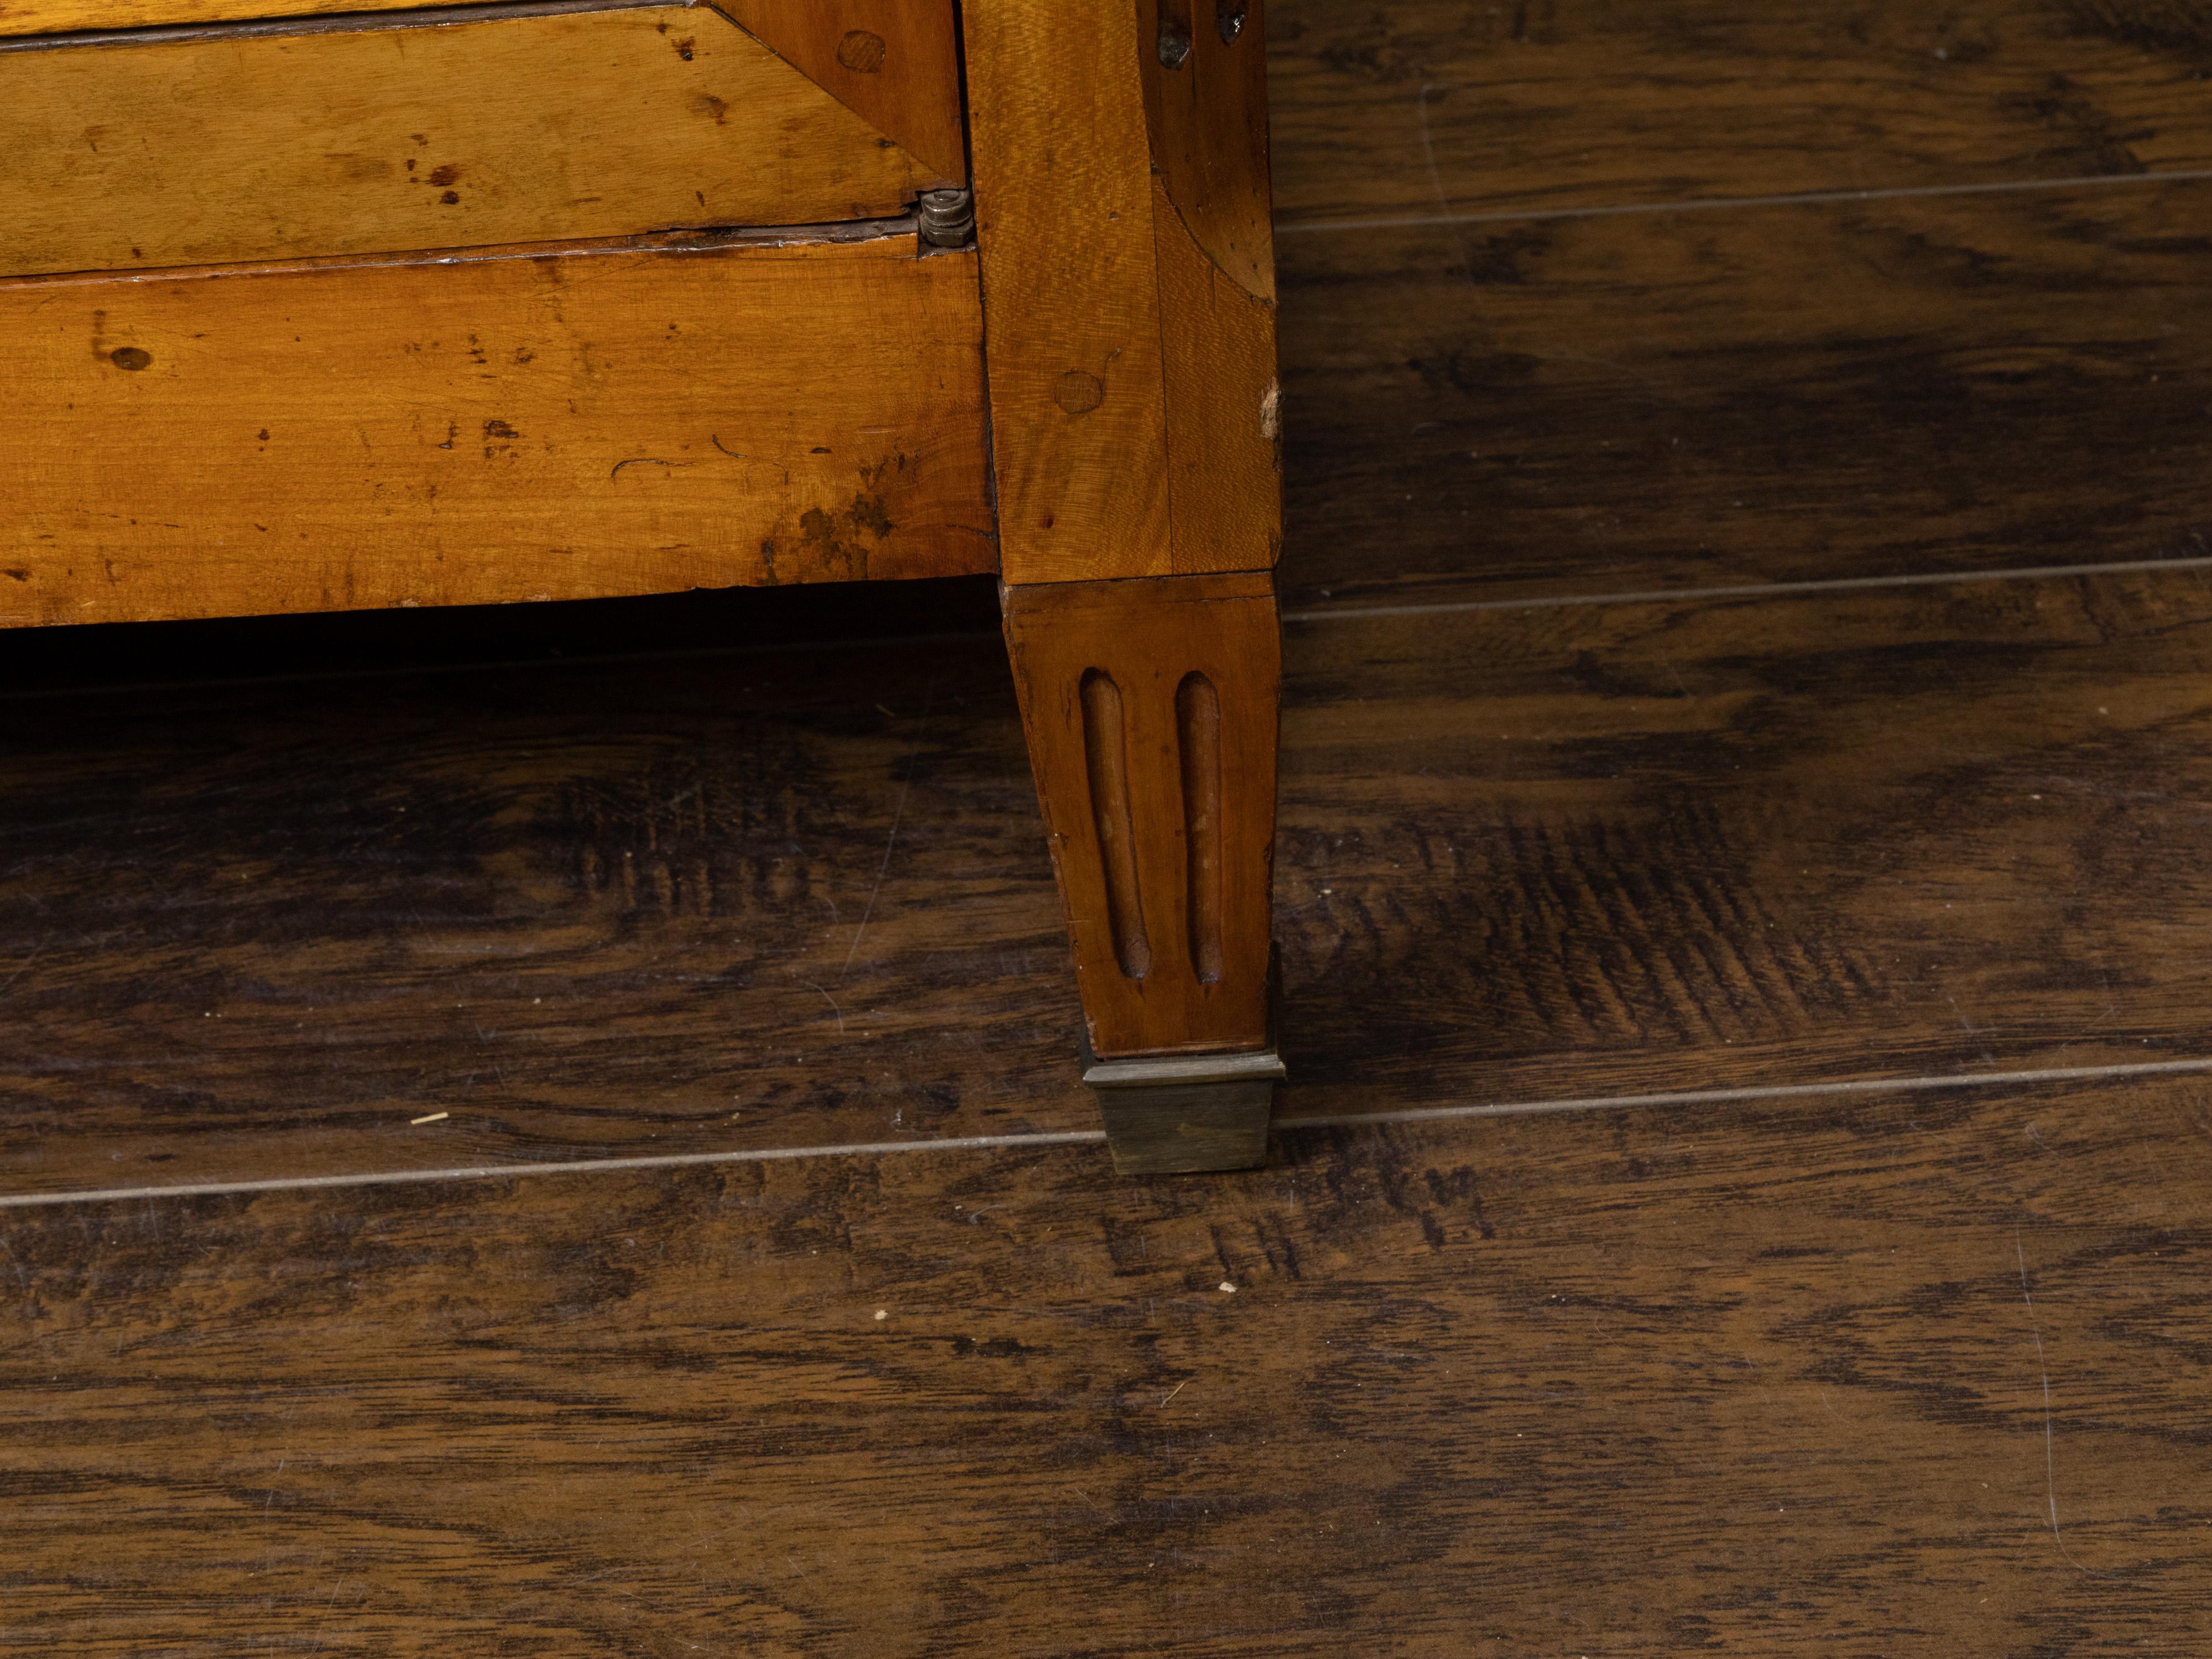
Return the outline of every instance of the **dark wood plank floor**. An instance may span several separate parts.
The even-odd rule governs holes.
[[[1291,1070],[1269,1170],[1192,1181],[1114,1182],[1072,1068],[1072,988],[988,584],[863,592],[857,614],[801,594],[15,636],[0,677],[0,1650],[121,1656],[238,1654],[2203,1654],[2212,1644],[2212,41],[2200,8],[2144,0],[1913,8],[1283,0],[1273,7],[1291,596],[1279,894]]]
[[[1075,1017],[1060,925],[1002,653],[990,640],[833,652],[338,681],[50,700],[5,751],[12,1048],[0,1182],[45,1193],[581,1158],[628,1158],[1089,1129],[1094,1120],[1068,1060]],[[1310,620],[1290,629],[1278,917],[1291,1021],[1285,1112],[1303,1117],[1632,1092],[2165,1061],[2212,1054],[2202,1018],[2212,886],[2195,857],[2212,787],[2212,584],[2192,570],[1737,599]]]
[[[0,1640],[74,1655],[823,1654],[2201,1654],[2212,1638],[2212,1451],[2205,1433],[2208,1091],[2197,1081],[1683,1112],[1649,1110],[1288,1135],[1273,1170],[1248,1176],[1116,1183],[1090,1148],[823,1160],[723,1170],[79,1206],[11,1215],[0,1297],[17,1332],[0,1364],[10,1413]]]
[[[1404,228],[1286,239],[1283,252],[1291,605],[1456,602],[2212,556],[2212,180],[2096,189]]]
[[[1274,57],[1292,602],[1440,602],[2212,556],[2205,263],[2212,255],[2212,26],[2200,8],[2139,0],[1876,8],[1826,0],[1779,10],[1731,1],[1391,0],[1391,4],[1280,8]]]
[[[1279,214],[1290,225],[1455,213],[1499,215],[1618,209],[1803,193],[1991,187],[2212,170],[2212,106],[2203,92],[2212,59],[2212,21],[2194,0],[1972,0],[1937,7],[1819,0],[1775,9],[1735,0],[1370,0],[1369,4],[1280,0],[1268,12]]]

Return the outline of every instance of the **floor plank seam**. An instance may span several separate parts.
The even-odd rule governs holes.
[[[2203,569],[2212,565],[2212,556],[2015,568],[1996,570],[1924,573],[1719,586],[1541,596],[1505,599],[1458,601],[1422,605],[1322,607],[1282,612],[1283,623],[1307,623],[1358,619],[1529,611],[1564,608],[1790,597],[1808,594],[1981,582],[2050,580],[2091,576]]]
[[[1622,204],[1580,208],[1498,210],[1465,213],[1415,214],[1334,219],[1279,220],[1275,226],[1277,235],[1355,232],[1407,228],[1446,228],[1473,224],[1553,221],[1803,205],[1845,204],[1888,200],[1937,198],[1975,195],[2036,193],[2101,187],[2212,180],[2212,168],[2115,175],[2092,175],[2048,179],[1995,181],[1945,185],[1907,186],[1751,196],[1684,198],[1650,204]]]
[[[1377,1124],[1407,1124],[1457,1120],[1616,1110],[1660,1106],[1723,1105],[1760,1100],[1828,1098],[1878,1094],[2124,1079],[2212,1072],[2212,1056],[2173,1060],[1887,1079],[1853,1079],[1806,1085],[1748,1085],[1739,1088],[1574,1097],[1548,1101],[1469,1104],[1276,1119],[1271,1126],[1275,1132]]]
[[[1079,1130],[549,1162],[530,1162],[0,1195],[0,1210],[357,1188],[540,1176],[636,1173],[723,1165],[911,1153],[1011,1150],[1104,1144],[1103,1130]],[[1557,1100],[1474,1103],[1275,1119],[1270,1133],[1610,1111],[1662,1106],[1706,1106],[1753,1102],[2099,1081],[2212,1073],[2212,1055],[2172,1060],[1707,1090],[1572,1097]]]

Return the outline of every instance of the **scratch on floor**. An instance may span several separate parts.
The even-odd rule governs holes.
[[[824,997],[836,1016],[841,1038],[845,1033],[845,1020],[841,1008],[835,999],[827,989],[812,981],[802,980],[799,982],[815,990]]]
[[[45,950],[48,939],[41,939],[25,962],[4,981],[0,981],[0,995],[5,995],[34,966]]]
[[[21,1291],[27,1300],[31,1297],[33,1286],[30,1274],[8,1243],[4,1236],[0,1236],[0,1254],[4,1254],[13,1269]]]
[[[1427,108],[1435,83],[1425,81],[1420,87],[1417,106],[1417,118],[1432,194],[1440,209],[1448,216],[1450,211],[1449,203],[1442,181],[1434,150]]]
[[[841,984],[860,947],[893,855],[933,700],[933,679],[926,684],[924,699],[914,744],[908,754],[883,859],[861,920],[839,975]]]
[[[2024,1302],[2028,1310],[2042,1388],[2045,1416],[2048,1517],[2056,1546],[2063,1559],[2078,1571],[2093,1573],[2073,1558],[2063,1542],[2056,1501],[2055,1437],[2050,1383],[2039,1328],[2033,1309],[2020,1229],[2015,1227],[2015,1251]]]

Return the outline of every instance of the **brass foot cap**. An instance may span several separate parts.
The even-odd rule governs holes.
[[[1099,1060],[1085,1044],[1082,1075],[1099,1102],[1115,1168],[1122,1176],[1236,1170],[1264,1164],[1275,1085],[1286,1074],[1279,1057],[1272,1050]]]

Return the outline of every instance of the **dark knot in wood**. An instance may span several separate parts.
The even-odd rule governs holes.
[[[1082,415],[1097,408],[1103,400],[1104,388],[1103,380],[1084,371],[1070,371],[1062,376],[1055,387],[1054,398],[1059,406],[1069,415]]]

